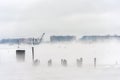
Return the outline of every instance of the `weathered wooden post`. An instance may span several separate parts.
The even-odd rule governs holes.
[[[34,47],[32,47],[32,60],[34,65],[38,65],[40,62],[40,60],[38,59],[34,59]]]
[[[34,47],[32,47],[32,59],[34,63]]]
[[[94,58],[94,67],[96,67],[96,58]]]
[[[82,67],[83,62],[83,58],[80,58],[80,61]]]
[[[40,60],[37,59],[33,61],[34,66],[35,65],[39,65],[40,64]]]
[[[52,66],[52,59],[51,59],[49,60],[48,61],[48,66]]]
[[[83,62],[83,58],[79,58],[81,59],[77,59],[77,66],[80,67],[82,66]]]
[[[65,59],[61,59],[61,63],[63,66],[67,66],[67,60]]]

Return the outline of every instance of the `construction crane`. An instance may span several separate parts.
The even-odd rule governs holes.
[[[40,44],[42,41],[45,34],[44,32],[41,37],[42,38],[40,38],[38,43]]]
[[[41,37],[37,39],[33,38],[33,45],[37,45],[41,43],[45,34],[44,32]]]

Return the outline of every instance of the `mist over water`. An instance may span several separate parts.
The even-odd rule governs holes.
[[[57,65],[61,65],[60,64],[61,59],[66,59],[68,61],[68,65],[75,65],[76,63],[76,59],[79,58],[83,58],[83,64],[88,65],[92,65],[93,63],[93,59],[96,58],[97,58],[97,64],[119,64],[120,62],[120,51],[119,46],[120,48],[120,42],[116,40],[110,40],[112,41],[97,42],[91,43],[79,42],[63,43],[49,43],[37,45],[34,46],[35,55],[35,59],[39,59],[40,60],[40,64],[47,65],[47,61],[52,58],[53,64]],[[20,48],[17,48],[17,45],[0,45],[0,62],[3,63],[17,63],[16,58],[16,50],[19,49],[26,50],[25,55],[25,63],[32,63],[32,50],[31,45],[22,45],[24,44],[20,45]]]
[[[87,80],[111,80],[116,79],[114,80],[119,80],[120,68],[119,63],[120,65],[120,59],[119,55],[120,51],[119,52],[120,42],[116,40],[113,40],[109,41],[100,42],[88,43],[81,42],[61,43],[50,43],[42,44],[34,46],[35,55],[35,59],[41,60],[39,65],[34,65],[32,61],[32,45],[20,45],[20,48],[18,48],[18,45],[0,45],[0,80],[59,80],[80,80],[78,79]],[[16,58],[16,50],[26,50],[25,55],[25,62],[18,62]],[[77,67],[76,60],[77,59],[82,57],[83,59],[83,63],[82,67]],[[68,65],[65,67],[61,65],[61,59],[66,59]],[[96,58],[97,62],[96,60],[97,65],[95,69],[93,66],[94,62],[94,58]],[[48,60],[52,59],[52,66],[48,66]],[[101,65],[103,65],[103,67],[98,67]],[[117,67],[114,65],[118,65]]]

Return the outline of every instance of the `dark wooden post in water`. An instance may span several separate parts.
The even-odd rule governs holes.
[[[83,62],[83,58],[79,58],[81,59],[77,59],[77,66],[80,67],[82,66]]]
[[[48,66],[52,66],[52,59],[51,59],[49,60],[48,61]]]
[[[34,47],[32,47],[32,59],[34,63]]]
[[[17,61],[22,62],[26,61],[25,60],[25,50],[16,50],[16,57]]]
[[[81,65],[82,67],[83,62],[83,58],[80,58]]]
[[[66,66],[67,66],[67,60],[65,59],[61,59],[61,65]]]
[[[94,67],[96,67],[96,58],[94,58]]]

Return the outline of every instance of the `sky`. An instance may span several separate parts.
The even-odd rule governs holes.
[[[85,35],[101,35],[109,34],[113,35],[115,34],[119,35],[120,33],[120,0],[0,0],[0,37],[24,37],[39,36],[44,32],[47,34],[66,34]]]

